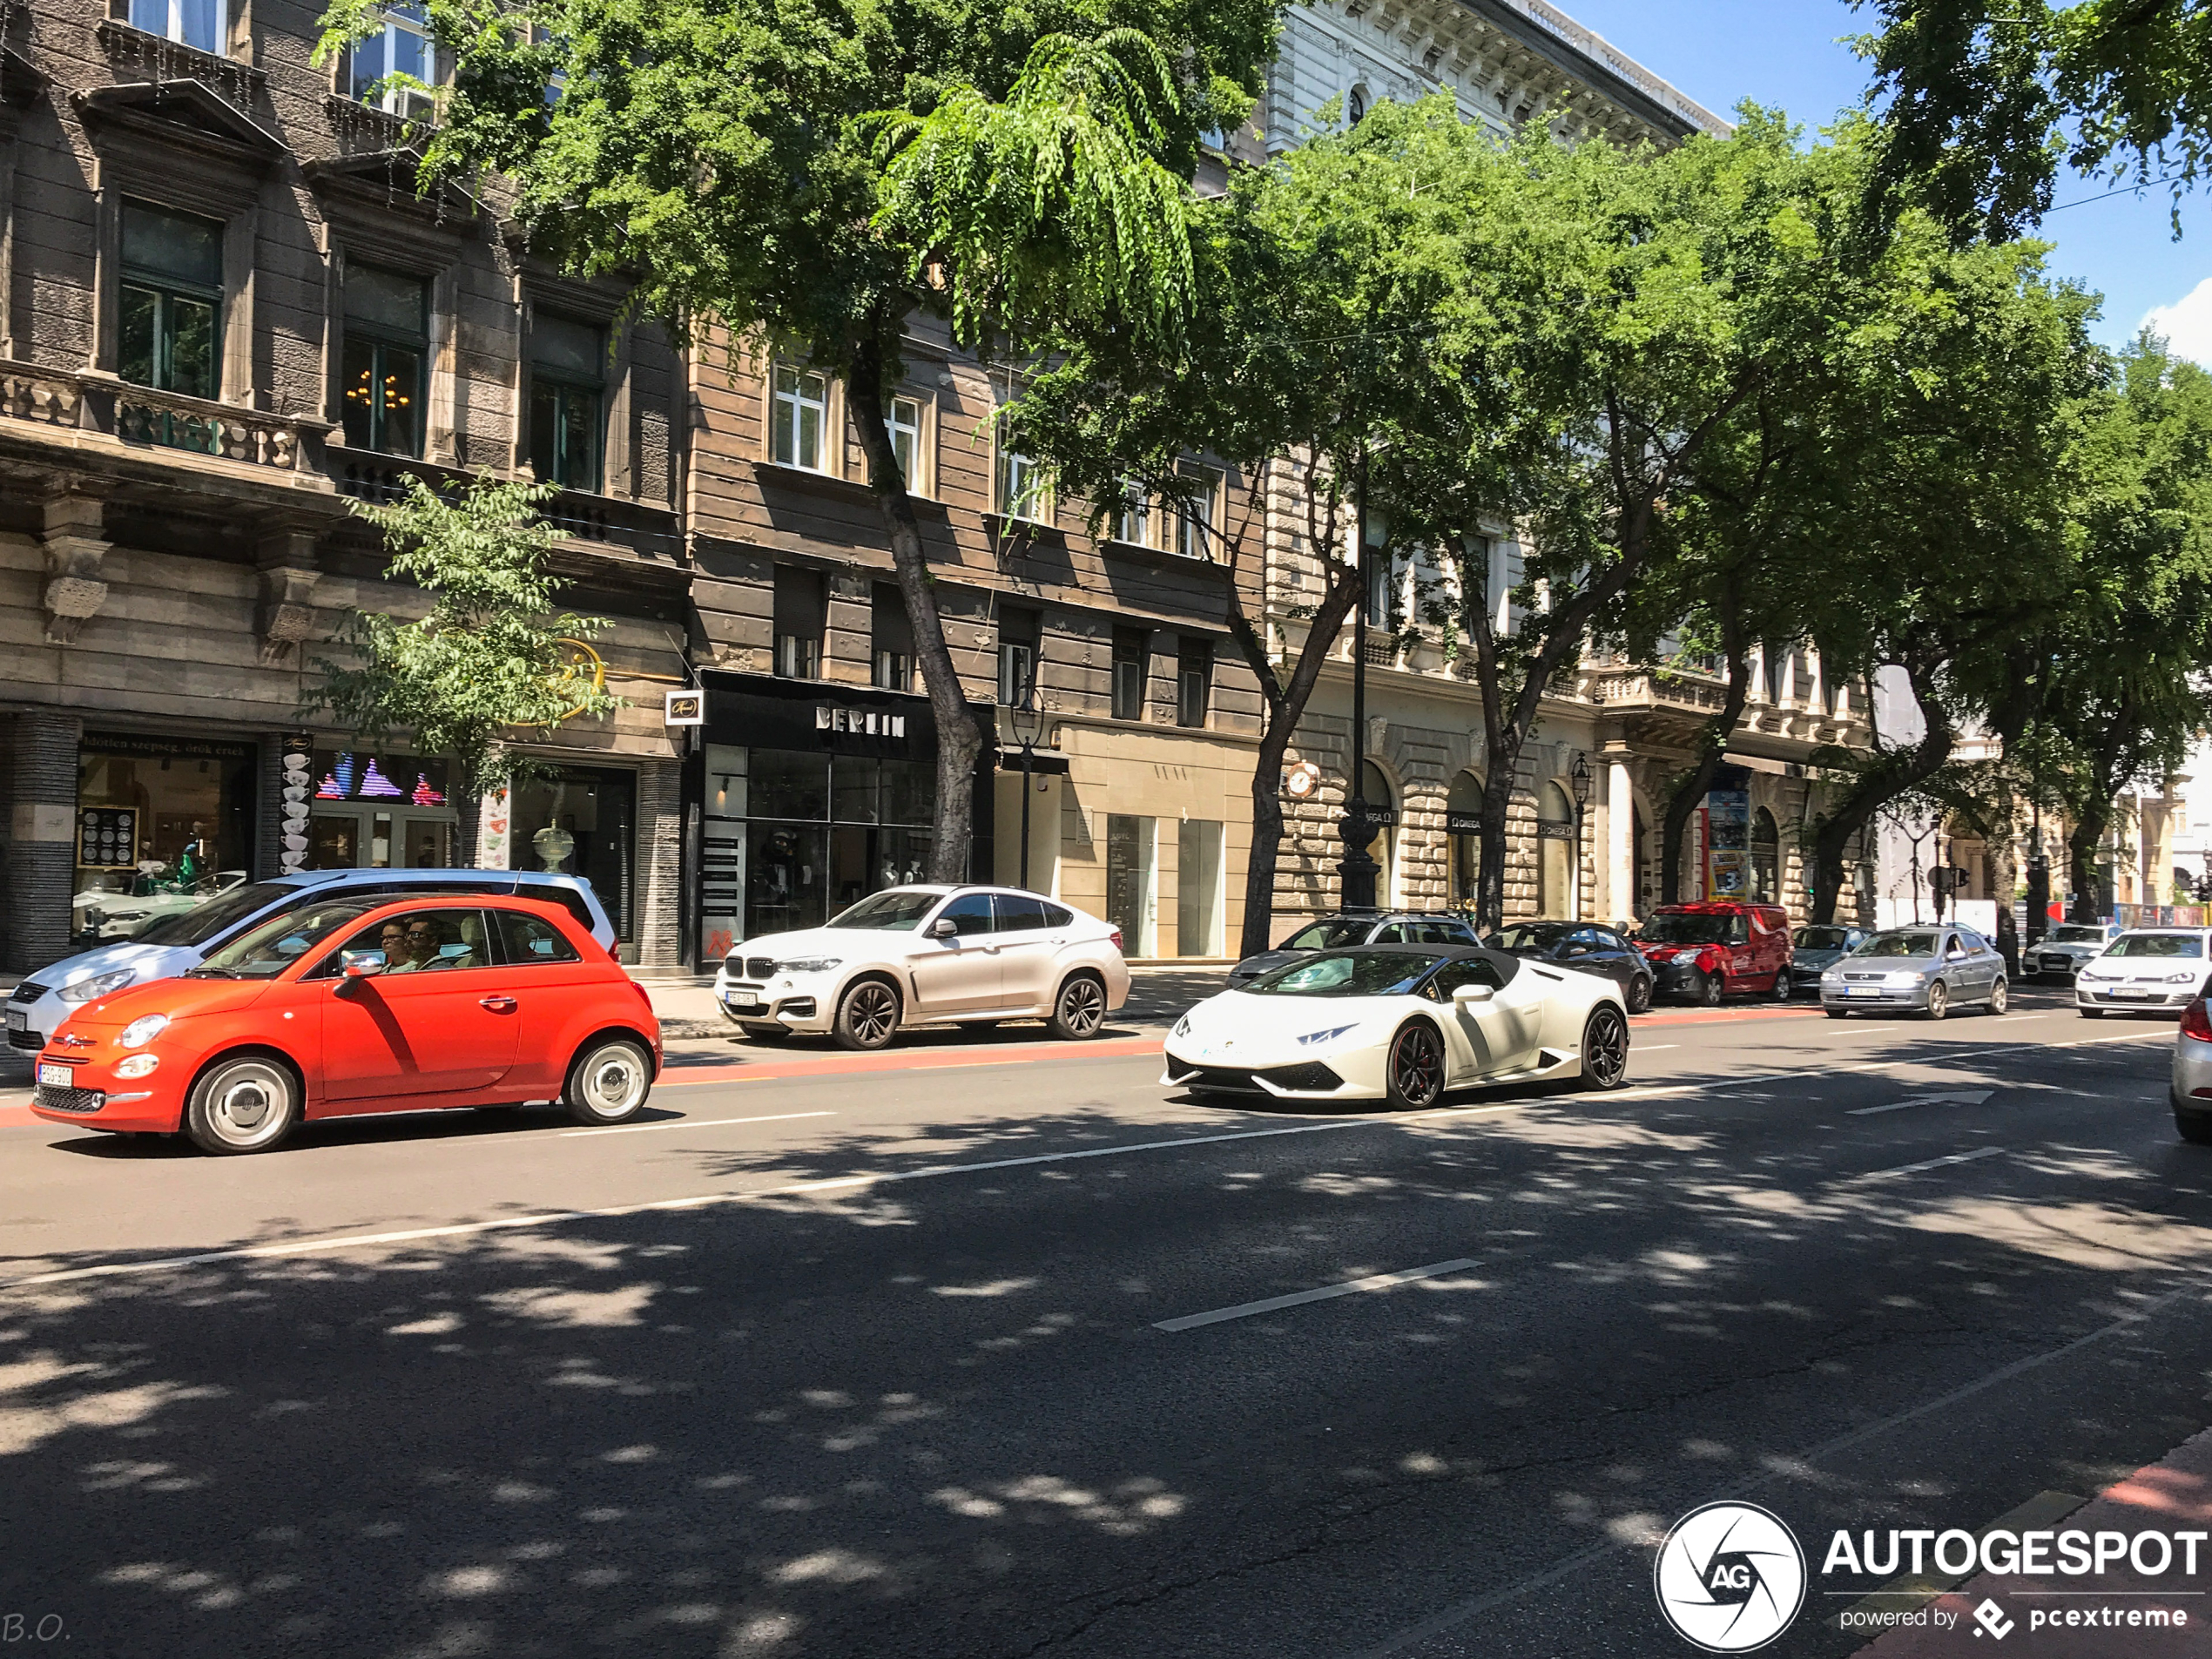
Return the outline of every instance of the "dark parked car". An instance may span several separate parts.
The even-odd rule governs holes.
[[[1474,946],[1479,942],[1472,927],[1459,916],[1429,913],[1379,912],[1324,917],[1303,926],[1272,949],[1240,961],[1229,974],[1229,988],[1234,989],[1310,952],[1367,944],[1426,944]]]
[[[1515,955],[1611,977],[1619,987],[1626,1007],[1631,1014],[1648,1011],[1654,997],[1655,974],[1637,948],[1615,929],[1598,925],[1565,921],[1540,921],[1507,926],[1485,941],[1489,948]]]
[[[1809,925],[1797,928],[1793,935],[1790,979],[1791,994],[1807,990],[1817,995],[1822,973],[1871,936],[1867,929],[1841,925]]]

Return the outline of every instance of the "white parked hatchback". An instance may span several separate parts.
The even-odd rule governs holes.
[[[903,1028],[1042,1017],[1062,1039],[1094,1038],[1126,999],[1130,981],[1118,928],[1031,892],[999,887],[927,886],[891,888],[862,900],[819,928],[759,936],[732,948],[716,978],[715,995],[725,1015],[757,1042],[780,1042],[795,1034],[829,1035],[843,1048],[882,1049]]]
[[[2130,929],[2119,934],[2101,954],[2081,966],[2074,981],[2077,1008],[2084,1018],[2098,1018],[2112,1008],[2178,1011],[2205,993],[2209,972],[2212,972],[2212,929],[2177,928]]]

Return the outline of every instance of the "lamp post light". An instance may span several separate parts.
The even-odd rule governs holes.
[[[1352,730],[1350,748],[1350,796],[1339,828],[1346,852],[1339,865],[1343,910],[1348,913],[1372,911],[1376,906],[1376,884],[1380,867],[1367,850],[1375,831],[1364,793],[1365,782],[1366,622],[1372,590],[1367,560],[1372,548],[1387,543],[1387,521],[1380,519],[1372,528],[1364,489],[1358,503],[1355,538],[1361,587],[1356,604],[1352,691]]]
[[[1034,669],[1022,702],[1010,711],[1009,721],[1013,733],[1022,750],[1022,807],[1020,818],[1019,888],[1029,891],[1030,799],[1035,745],[1042,734],[1044,716],[1036,707]]]

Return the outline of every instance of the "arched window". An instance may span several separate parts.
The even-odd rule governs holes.
[[[1373,761],[1362,761],[1361,794],[1369,810],[1370,820],[1380,825],[1367,848],[1370,855],[1380,867],[1376,878],[1376,904],[1386,910],[1395,906],[1395,874],[1396,801],[1387,778]]]
[[[1575,837],[1574,808],[1567,792],[1555,782],[1547,782],[1540,787],[1537,803],[1538,862],[1539,884],[1538,914],[1545,919],[1571,919]]]
[[[1484,786],[1482,779],[1472,771],[1464,771],[1456,775],[1449,787],[1447,804],[1447,826],[1449,846],[1451,903],[1456,907],[1472,908],[1478,902],[1480,845],[1478,826]]]
[[[1779,901],[1778,826],[1771,812],[1762,806],[1754,813],[1750,831],[1750,876],[1751,898],[1770,903]]]
[[[1355,85],[1349,90],[1346,98],[1346,114],[1348,125],[1356,125],[1364,117],[1368,108],[1369,101],[1366,88],[1361,85]]]

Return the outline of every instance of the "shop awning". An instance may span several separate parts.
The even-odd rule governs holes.
[[[1065,756],[1048,751],[1036,751],[1032,753],[1029,768],[1034,775],[1068,775],[1069,771],[1069,759]],[[1022,752],[1018,748],[1001,748],[998,752],[998,765],[1002,770],[1018,772],[1022,769]]]

